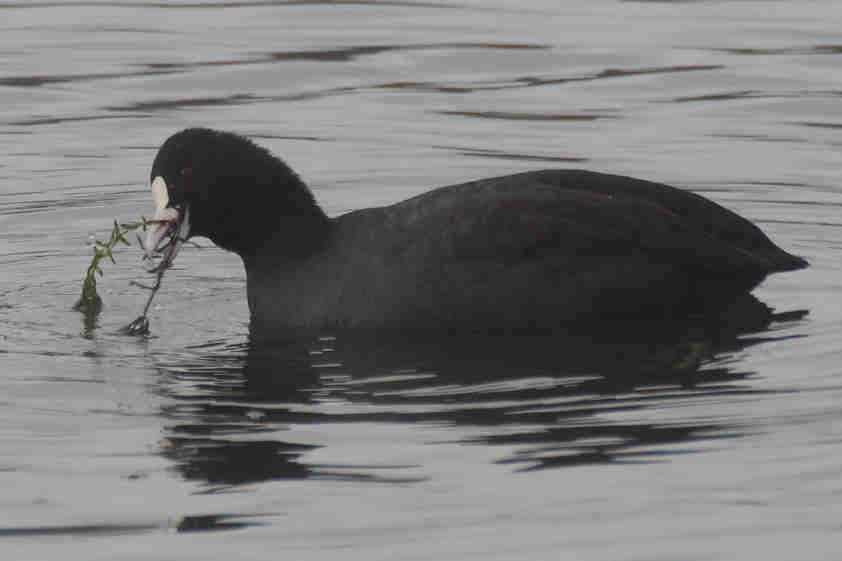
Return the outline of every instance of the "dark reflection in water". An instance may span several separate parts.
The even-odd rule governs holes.
[[[362,56],[370,56],[392,51],[408,51],[442,49],[448,50],[463,49],[531,50],[550,49],[548,45],[510,43],[432,43],[424,44],[365,45],[340,48],[306,51],[279,51],[256,55],[242,59],[231,59],[194,62],[179,62],[151,63],[144,65],[148,68],[157,70],[166,69],[197,68],[207,66],[226,66],[262,63],[276,61],[302,60],[336,62],[346,62]]]
[[[500,460],[526,470],[609,462],[662,461],[670,454],[691,452],[694,440],[740,436],[746,430],[730,422],[613,422],[604,413],[636,410],[638,418],[653,406],[759,392],[744,382],[749,375],[726,363],[729,354],[774,338],[775,324],[802,319],[804,311],[775,314],[750,295],[721,315],[668,323],[629,323],[582,327],[562,332],[522,334],[458,334],[394,332],[342,332],[334,336],[254,334],[250,343],[234,346],[217,343],[188,350],[192,353],[162,366],[161,392],[172,401],[161,413],[170,420],[164,453],[184,477],[220,487],[272,479],[327,478],[377,482],[412,482],[418,478],[402,477],[402,469],[419,466],[318,464],[306,461],[306,454],[320,444],[278,438],[292,425],[335,423],[386,423],[411,424],[483,428],[484,437],[457,438],[453,445],[504,445],[517,451]]]
[[[593,121],[599,119],[612,118],[606,115],[594,114],[554,114],[540,113],[518,112],[486,111],[464,111],[448,110],[446,111],[437,111],[438,114],[480,118],[489,119],[496,119],[522,121]]]
[[[506,152],[501,150],[474,148],[439,145],[434,145],[433,148],[451,151],[464,156],[498,159],[503,159],[542,162],[551,162],[555,163],[564,162],[580,163],[587,162],[588,158],[572,156],[552,155],[547,156],[543,155]]]
[[[46,526],[28,527],[0,527],[0,538],[43,537],[71,536],[84,537],[116,536],[121,535],[140,534],[162,529],[160,524],[92,524],[86,525]],[[211,514],[205,515],[185,516],[173,521],[170,525],[171,529],[180,533],[187,532],[232,530],[261,525],[263,523],[253,519],[263,515],[247,514]]]
[[[122,115],[93,115],[62,117],[54,117],[34,118],[17,121],[13,121],[9,122],[10,125],[23,126],[29,126],[52,125],[71,122],[76,122],[93,121],[109,119],[139,119],[148,117],[147,115],[139,114],[126,114]]]
[[[834,44],[820,44],[812,46],[785,47],[781,48],[719,48],[711,50],[740,55],[760,55],[764,56],[773,55],[814,55],[812,54],[825,55],[842,54],[842,45]]]
[[[435,43],[431,44],[366,45],[311,51],[280,51],[258,54],[235,59],[223,59],[193,62],[159,62],[142,64],[143,70],[130,70],[118,72],[80,74],[32,75],[0,77],[0,85],[14,87],[39,87],[44,85],[86,81],[163,75],[186,70],[210,67],[250,65],[271,62],[296,61],[303,60],[329,62],[347,62],[362,56],[369,56],[391,51],[408,51],[442,49],[450,50],[461,49],[522,50],[549,49],[547,45],[507,43]]]
[[[842,129],[842,123],[836,122],[831,123],[817,122],[803,122],[797,123],[803,126],[815,128],[841,129]]]
[[[148,9],[175,10],[199,10],[213,8],[242,8],[272,6],[319,5],[363,5],[448,8],[449,6],[432,2],[428,3],[412,1],[390,0],[238,0],[222,0],[189,2],[162,2],[128,1],[124,0],[112,2],[97,0],[64,0],[60,2],[49,1],[13,2],[0,4],[0,9],[7,8],[39,8],[62,7],[98,7],[131,8],[143,7]]]
[[[44,85],[65,83],[70,82],[81,82],[94,80],[111,79],[133,77],[141,77],[161,75],[170,73],[170,71],[164,70],[145,70],[141,71],[133,71],[87,74],[33,75],[0,77],[0,85],[14,87],[39,87]]]
[[[639,76],[720,70],[722,65],[688,65],[684,66],[629,68],[609,68],[593,73],[563,77],[539,76],[504,77],[490,80],[474,81],[402,81],[335,87],[310,91],[272,95],[243,92],[221,96],[178,97],[169,99],[156,99],[104,106],[102,114],[35,117],[13,120],[6,124],[18,126],[39,126],[73,122],[120,118],[148,118],[151,112],[210,106],[229,106],[260,103],[303,101],[375,90],[384,90],[412,93],[457,93],[468,94],[481,91],[497,91]],[[442,48],[453,49],[467,48],[490,49],[545,49],[544,45],[477,43],[455,44],[403,45],[375,47],[369,46],[313,52],[269,53],[257,59],[211,61],[195,63],[156,63],[145,65],[156,70],[108,74],[0,77],[0,85],[26,87],[40,86],[45,84],[193,71],[223,66],[296,60],[300,58],[343,62],[358,56],[393,50],[402,50]],[[598,116],[535,115],[484,111],[470,114],[456,113],[462,116],[481,116],[485,118],[594,121]],[[755,91],[673,99],[678,102],[745,97],[755,97]]]

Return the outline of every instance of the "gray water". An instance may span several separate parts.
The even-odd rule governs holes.
[[[830,559],[841,555],[842,296],[841,287],[842,3],[831,0],[653,2],[347,1],[300,2],[0,2],[0,529],[3,559],[427,559],[586,560]],[[240,261],[204,240],[183,250],[151,312],[152,335],[144,340],[117,333],[141,310],[146,293],[128,283],[143,279],[137,247],[120,249],[99,285],[107,305],[93,328],[71,309],[91,253],[90,238],[107,236],[111,223],[152,213],[147,176],[156,149],[167,136],[188,125],[242,132],[281,156],[308,182],[329,214],[391,203],[437,186],[535,168],[581,167],[657,180],[699,192],[755,221],[781,246],[812,261],[811,269],[770,277],[754,294],[778,314],[771,320],[585,335],[416,340],[323,333],[269,346],[249,345],[244,277]]]

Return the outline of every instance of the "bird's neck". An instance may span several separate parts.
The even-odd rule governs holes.
[[[331,234],[334,226],[329,219],[321,230],[294,238],[298,243],[294,252],[279,251],[279,244],[269,244],[266,248],[247,255],[241,255],[246,272],[248,302],[252,326],[291,327],[297,327],[303,324],[309,316],[329,313],[330,303],[336,300],[331,295],[337,284],[333,282],[339,273],[330,259]],[[301,280],[309,278],[309,283]]]
[[[263,232],[261,238],[253,243],[247,252],[239,252],[247,271],[255,271],[271,273],[286,270],[293,270],[324,249],[332,230],[332,222],[325,214],[305,217],[283,217],[279,219],[276,227]]]

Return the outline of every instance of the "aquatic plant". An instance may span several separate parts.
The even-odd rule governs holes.
[[[74,306],[75,309],[87,314],[98,314],[102,307],[102,300],[97,290],[97,276],[104,276],[101,264],[105,258],[116,264],[113,254],[113,250],[118,244],[131,245],[124,235],[130,232],[146,226],[147,222],[143,217],[139,222],[120,224],[115,220],[110,236],[106,241],[94,240],[94,250],[92,260],[85,273],[80,297]]]
[[[118,245],[132,245],[125,236],[130,232],[140,229],[145,230],[147,226],[159,223],[142,217],[137,222],[119,223],[115,220],[109,237],[106,241],[94,240],[94,251],[93,256],[84,276],[80,298],[74,305],[74,309],[83,313],[85,317],[86,332],[90,332],[95,324],[95,319],[102,310],[103,302],[97,290],[97,276],[103,277],[102,262],[107,259],[116,264],[113,252]],[[147,315],[152,299],[160,286],[166,266],[156,268],[156,282],[151,286],[146,286],[136,282],[131,283],[151,291],[142,314],[121,331],[128,334],[137,335],[146,335],[149,331],[149,323]],[[142,249],[143,244],[138,235],[138,242]]]

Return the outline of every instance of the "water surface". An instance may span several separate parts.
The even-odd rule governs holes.
[[[277,559],[474,559],[826,559],[840,553],[840,417],[842,194],[839,187],[842,77],[841,6],[833,2],[559,2],[335,2],[0,2],[0,365],[0,549],[15,559]],[[531,169],[581,167],[661,181],[703,194],[757,222],[778,244],[812,261],[811,269],[772,277],[755,292],[757,299],[721,321],[493,338],[322,333],[271,344],[249,343],[243,267],[205,239],[183,250],[155,303],[149,339],[126,338],[116,331],[138,314],[146,294],[128,282],[141,277],[137,248],[122,249],[100,284],[107,305],[93,330],[72,309],[90,253],[90,237],[105,237],[112,222],[151,213],[147,173],[159,144],[187,125],[235,130],[278,153],[308,182],[330,215],[398,201],[435,186]]]

